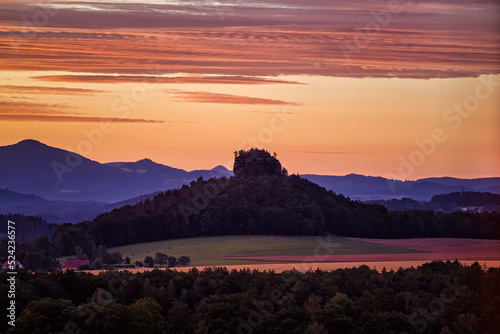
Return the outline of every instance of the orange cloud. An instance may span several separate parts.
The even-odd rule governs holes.
[[[91,83],[134,83],[167,84],[243,84],[247,85],[270,84],[301,84],[298,82],[275,79],[270,79],[258,77],[240,76],[187,76],[167,77],[159,76],[105,75],[50,75],[48,76],[36,76],[34,79],[53,82],[68,82]]]
[[[99,122],[104,121],[122,123],[164,123],[163,121],[159,120],[132,119],[126,118],[112,118],[89,116],[85,114],[71,111],[71,112],[64,111],[72,108],[73,107],[57,104],[50,104],[23,102],[0,101],[0,121],[33,122]]]
[[[153,120],[135,119],[113,118],[98,117],[86,116],[68,116],[46,115],[38,115],[34,114],[22,115],[6,115],[0,114],[0,121],[9,121],[32,122],[103,122],[126,123],[165,123],[162,121]]]
[[[179,101],[191,102],[198,103],[208,103],[231,104],[261,105],[271,105],[294,106],[300,106],[300,104],[296,103],[270,99],[249,97],[245,96],[241,96],[228,94],[221,94],[205,92],[185,92],[173,91],[169,90],[168,92],[174,94],[174,98]]]
[[[32,114],[55,115],[67,115],[67,111],[64,110],[72,109],[72,107],[66,105],[26,102],[0,101],[0,115],[4,116],[9,115],[28,115]],[[75,112],[71,112],[72,115],[78,115],[79,113]]]
[[[387,155],[391,155],[391,154],[384,153],[362,152],[336,151],[288,151],[293,153],[314,154],[335,155],[380,155],[384,156]]]
[[[58,95],[89,95],[101,93],[105,91],[90,89],[75,88],[55,87],[29,86],[7,85],[0,85],[0,91],[4,94],[38,94],[51,95],[49,94]]]

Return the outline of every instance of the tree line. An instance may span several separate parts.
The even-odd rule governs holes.
[[[500,319],[500,268],[483,269],[478,263],[468,266],[455,262],[434,261],[415,268],[377,271],[366,266],[330,271],[310,270],[304,273],[294,270],[279,273],[246,269],[229,271],[224,268],[193,269],[185,273],[168,270],[157,270],[141,273],[108,271],[95,275],[79,272],[38,272],[33,274],[19,269],[16,282],[16,305],[17,319],[14,327],[8,327],[6,320],[0,323],[0,331],[11,334],[22,333],[189,333],[197,334],[206,333],[222,334],[229,333],[291,333],[398,334],[402,333],[447,334],[454,333],[469,334],[496,333]],[[0,291],[6,291],[8,285],[6,272],[0,272]],[[0,298],[1,305],[8,305],[7,293],[1,293]]]
[[[478,207],[487,209],[491,210],[500,208],[500,195],[487,192],[481,192],[463,191],[461,192],[454,192],[446,194],[442,194],[433,196],[430,202],[434,205],[438,207],[448,208],[465,207]]]

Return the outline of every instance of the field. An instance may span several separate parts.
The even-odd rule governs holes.
[[[107,249],[111,252],[118,251],[123,257],[128,256],[134,261],[143,261],[146,256],[154,257],[156,252],[178,257],[185,255],[191,258],[190,267],[221,266],[237,269],[248,267],[263,270],[269,269],[280,271],[294,268],[302,271],[319,268],[326,270],[349,267],[356,267],[363,264],[376,268],[398,269],[417,265],[435,260],[458,260],[465,264],[477,261],[488,266],[500,267],[500,240],[438,238],[434,239],[371,239],[328,237],[235,236],[217,236],[169,240],[128,245]],[[130,271],[141,271],[150,269],[137,268]],[[177,268],[177,270],[188,270],[188,268]],[[60,258],[61,263],[66,258]]]
[[[158,252],[177,257],[184,255],[191,257],[191,266],[231,265],[244,264],[258,264],[263,262],[270,263],[297,262],[296,258],[309,258],[309,262],[320,262],[328,256],[333,255],[352,255],[379,254],[402,254],[415,253],[416,251],[400,247],[366,242],[359,240],[353,240],[335,237],[294,237],[260,236],[219,236],[215,237],[207,237],[180,239],[134,244],[109,249],[110,252],[117,251],[121,253],[123,257],[129,256],[134,263],[136,260],[143,261],[146,256],[153,256]],[[279,259],[283,256],[291,257],[290,261]]]

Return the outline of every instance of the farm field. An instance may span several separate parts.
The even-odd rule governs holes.
[[[427,262],[437,260],[454,260],[474,262],[491,262],[500,261],[500,240],[494,240],[471,239],[449,238],[426,238],[404,239],[373,239],[347,238],[345,240],[363,242],[367,248],[369,244],[390,246],[398,248],[402,248],[411,252],[373,253],[357,254],[353,253],[349,254],[332,253],[324,256],[313,257],[314,261],[310,261],[308,256],[266,256],[238,257],[239,260],[257,260],[265,262],[273,261],[281,263],[298,262],[325,262],[344,263],[349,262],[363,264],[368,264],[382,261],[389,262],[396,264],[404,262]]]
[[[141,261],[147,256],[154,256],[157,251],[176,257],[183,255],[191,257],[192,261],[189,267],[177,267],[176,271],[187,271],[194,266],[201,270],[205,267],[216,266],[223,266],[230,270],[248,268],[252,269],[281,271],[294,269],[304,272],[310,269],[332,270],[366,265],[377,270],[415,267],[434,260],[458,260],[464,264],[471,264],[476,261],[487,267],[500,267],[500,240],[490,240],[449,238],[423,239],[373,239],[326,237],[287,237],[265,236],[225,236],[221,237],[205,237],[170,240],[128,245],[108,249],[112,252],[117,251],[122,253],[123,257],[128,256],[134,261]],[[152,270],[152,268],[135,268],[128,271],[137,272]],[[100,270],[92,270],[87,272],[98,273]]]
[[[438,254],[453,254],[460,259],[472,259],[479,258],[483,259],[500,260],[500,240],[471,239],[459,238],[426,238],[404,239],[379,239],[357,238],[346,238],[353,241],[358,241],[396,247],[402,247],[416,251]]]
[[[397,254],[405,254],[418,252],[417,251],[400,247],[365,242],[361,240],[352,240],[336,237],[299,237],[265,236],[218,236],[214,237],[206,237],[178,239],[127,245],[108,249],[111,252],[119,251],[123,257],[129,256],[133,262],[137,261],[143,261],[146,256],[153,256],[158,252],[177,257],[184,255],[191,257],[191,266],[207,266],[253,264],[263,263],[258,257],[266,257],[266,263],[283,263],[282,259],[272,260],[273,257],[287,256],[300,259],[309,258],[309,262],[319,262],[331,255]],[[285,262],[298,262],[293,259]]]
[[[500,240],[490,240],[449,238],[435,239],[373,239],[326,237],[237,236],[217,236],[169,240],[127,245],[108,249],[111,252],[119,251],[123,257],[128,256],[134,261],[143,261],[146,256],[153,256],[158,252],[177,257],[184,255],[191,257],[190,267],[225,266],[229,269],[254,268],[262,270],[273,270],[280,271],[294,268],[303,271],[317,268],[327,270],[350,267],[355,267],[365,264],[373,268],[398,269],[417,265],[435,260],[458,260],[465,264],[477,261],[488,266],[500,266]],[[150,269],[137,268],[130,271],[141,271]],[[175,268],[182,271],[190,268]],[[62,262],[66,259],[61,257]]]

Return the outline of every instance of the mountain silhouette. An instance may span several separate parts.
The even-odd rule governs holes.
[[[201,170],[187,171],[157,163],[147,158],[132,162],[98,163],[76,153],[52,147],[35,140],[28,139],[13,145],[0,147],[0,187],[22,194],[33,194],[48,200],[85,201],[112,203],[128,200],[132,198],[180,187],[200,177],[207,179],[213,177],[232,176],[233,172],[220,165],[210,170]],[[448,177],[438,178],[430,178],[412,181],[389,180],[385,178],[351,174],[343,176],[334,176],[306,174],[301,176],[327,189],[357,200],[376,200],[408,197],[416,200],[429,201],[434,195],[464,190],[500,194],[500,178],[461,179]],[[16,212],[3,210],[2,212]]]
[[[467,191],[486,192],[490,192],[496,194],[500,194],[500,177],[469,179],[464,179],[448,177],[436,178],[428,178],[411,181],[392,180],[381,177],[376,177],[353,174],[342,176],[331,176],[308,174],[301,175],[301,176],[326,188],[342,194],[356,200],[385,200],[406,197],[421,201],[430,201],[434,195],[454,192],[463,190]]]
[[[155,163],[148,159],[132,162],[102,164],[84,157],[76,153],[49,146],[35,140],[24,140],[16,144],[0,147],[0,188],[5,188],[23,194],[33,194],[51,200],[92,201],[98,201],[112,203],[171,188],[180,187],[201,176],[205,178],[227,175],[228,170],[221,172],[219,166],[217,171],[203,170],[190,172]]]

